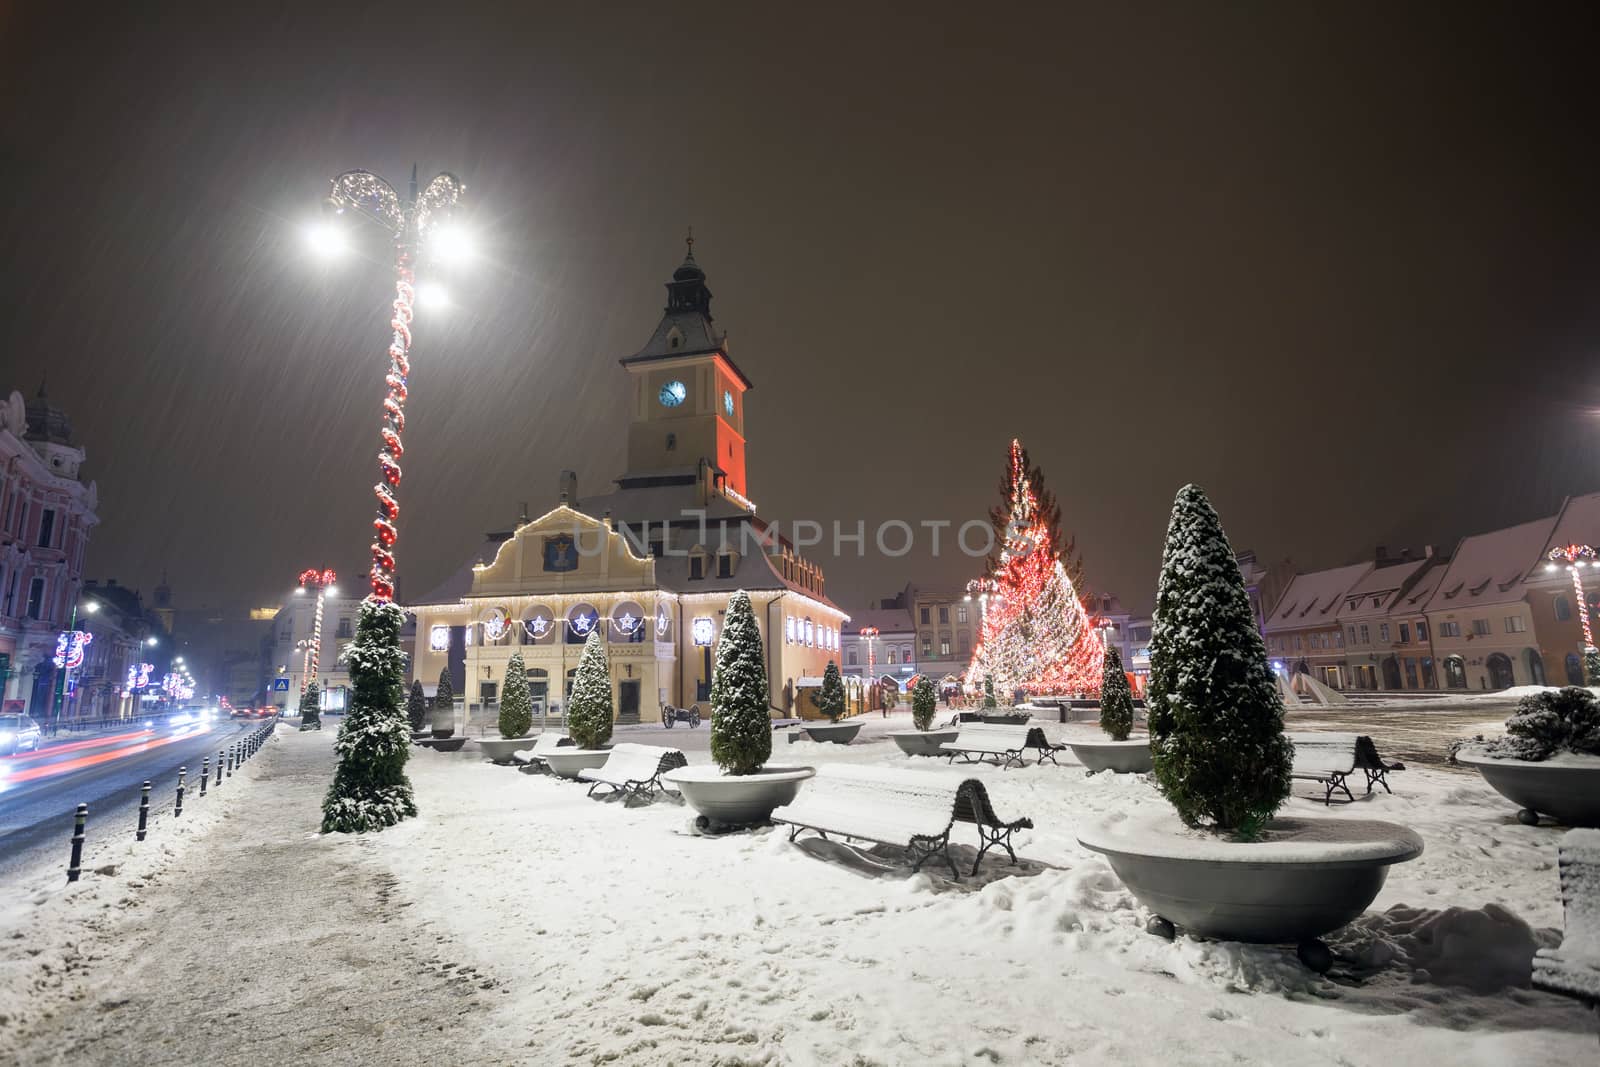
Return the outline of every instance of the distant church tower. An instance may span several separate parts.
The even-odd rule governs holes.
[[[743,395],[752,385],[730,358],[725,333],[714,325],[710,309],[711,295],[704,272],[694,260],[691,235],[685,260],[667,284],[668,301],[662,318],[646,346],[636,354],[620,361],[632,378],[633,406],[629,429],[628,471],[617,483],[623,488],[678,484],[709,477],[711,487],[731,492],[737,502],[747,499]]]
[[[153,607],[154,612],[160,620],[164,630],[170,636],[173,631],[175,619],[175,611],[172,601],[172,592],[165,569],[163,571],[161,582],[154,590]]]

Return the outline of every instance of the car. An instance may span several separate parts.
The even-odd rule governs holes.
[[[22,714],[0,714],[0,755],[7,755],[27,751],[35,751],[40,747],[42,735],[40,728],[30,716]]]

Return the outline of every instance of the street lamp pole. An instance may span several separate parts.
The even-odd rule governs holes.
[[[414,166],[405,199],[387,181],[365,170],[348,171],[334,178],[326,204],[336,213],[352,212],[389,230],[395,245],[395,292],[390,323],[392,334],[389,346],[378,459],[380,477],[373,490],[377,501],[370,579],[372,600],[390,602],[395,594],[398,503],[396,494],[401,478],[402,441],[413,314],[415,262],[434,224],[448,217],[464,192],[463,182],[446,172],[431,179],[420,195]]]
[[[66,642],[63,662],[56,675],[51,721],[51,731],[53,735],[58,728],[71,668],[70,660],[76,626],[79,598],[74,596],[66,636]],[[85,604],[85,614],[94,614],[100,609],[97,601],[87,600]]]
[[[330,592],[334,592],[335,572],[330,569],[318,570],[314,568],[303,571],[299,576],[299,591],[314,587],[317,591],[313,622],[313,631],[308,653],[306,669],[303,675],[302,694],[306,686],[316,681],[320,662],[320,648],[325,596]]]
[[[1596,562],[1597,552],[1592,546],[1581,544],[1571,544],[1552,548],[1547,555],[1547,569],[1554,570],[1560,563],[1565,565],[1572,579],[1583,641],[1582,656],[1582,666],[1586,676],[1594,674],[1594,667],[1600,667],[1600,652],[1596,648],[1580,570],[1584,565],[1600,566],[1600,562]],[[1596,678],[1586,677],[1585,681],[1595,685]]]

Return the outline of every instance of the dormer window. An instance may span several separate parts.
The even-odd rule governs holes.
[[[706,576],[706,566],[708,554],[703,546],[697,545],[691,551],[689,562],[689,579],[694,580],[703,580]]]
[[[732,578],[737,565],[736,556],[727,546],[723,546],[717,556],[717,578]]]

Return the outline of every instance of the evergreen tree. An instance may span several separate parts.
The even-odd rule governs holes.
[[[399,644],[406,613],[395,603],[368,598],[361,605],[354,639],[341,654],[352,681],[352,699],[334,747],[340,759],[323,806],[322,832],[362,832],[380,830],[416,814],[415,800],[403,768],[409,755],[410,738],[407,718],[402,706],[406,657]]]
[[[588,636],[575,673],[567,714],[567,729],[576,746],[583,749],[596,749],[607,743],[612,736],[613,720],[613,703],[607,651],[597,628]]]
[[[712,702],[711,749],[714,760],[730,775],[743,775],[757,772],[771,756],[772,728],[768,705],[768,683],[761,637],[748,595],[741,589],[730,598],[717,650],[710,697]]]
[[[1186,824],[1250,838],[1256,836],[1289,794],[1293,746],[1283,734],[1283,709],[1238,566],[1216,512],[1199,486],[1187,485],[1177,494],[1166,538],[1150,646],[1149,720],[1154,771],[1158,785]]]
[[[453,732],[454,695],[449,669],[445,668],[441,670],[433,704],[433,727],[443,729],[438,725],[442,718],[446,728]]]
[[[1032,462],[1026,448],[1015,438],[1009,447],[1007,466],[998,486],[1001,502],[989,510],[996,552],[989,555],[988,568],[991,574],[999,568],[999,552],[1018,531],[1017,517],[1012,506],[1020,488],[1026,483],[1034,502],[1034,515],[1042,527],[1054,559],[1061,561],[1069,582],[1081,595],[1085,592],[1082,560],[1075,551],[1075,538],[1063,537],[1060,526],[1060,508],[1053,494],[1046,486],[1042,469]]]
[[[914,686],[911,699],[913,723],[917,730],[926,731],[930,729],[936,711],[937,697],[932,680],[924,675]]]
[[[995,696],[993,680],[992,676],[985,675],[983,681],[984,697],[982,706],[985,708],[996,708],[997,704]]]
[[[1600,686],[1600,651],[1591,646],[1585,648],[1582,657],[1582,663],[1587,685],[1592,686]]]
[[[1101,687],[1100,710],[1100,724],[1104,732],[1114,741],[1124,741],[1128,739],[1134,720],[1134,708],[1132,695],[1117,648],[1113,646],[1106,649],[1103,683]]]
[[[818,699],[820,709],[833,723],[846,712],[845,693],[840,673],[836,663],[830,660],[826,666]]]
[[[313,680],[306,687],[302,693],[299,709],[301,717],[300,731],[320,730],[320,688],[317,682]]]
[[[420,679],[415,679],[412,684],[409,694],[407,708],[411,728],[414,733],[422,731],[429,725],[428,716],[428,703]]]
[[[504,683],[500,698],[498,728],[503,738],[522,738],[532,727],[532,700],[521,650],[512,653],[507,665]]]

